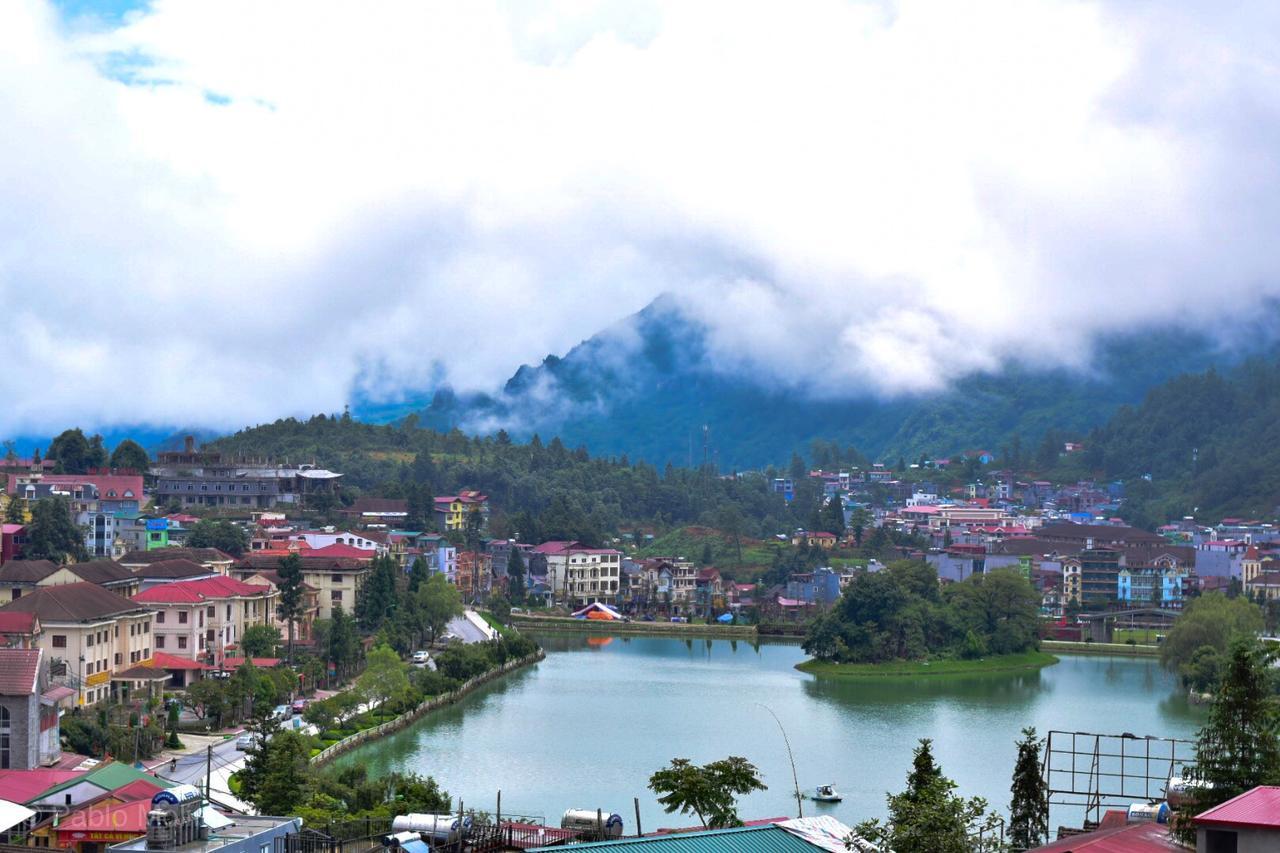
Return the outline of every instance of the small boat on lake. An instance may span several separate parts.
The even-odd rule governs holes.
[[[832,785],[818,785],[815,790],[814,793],[810,795],[810,799],[818,802],[837,803],[842,801],[842,795],[837,792]]]

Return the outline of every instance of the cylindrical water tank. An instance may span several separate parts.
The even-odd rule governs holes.
[[[166,804],[176,804],[194,801],[202,799],[202,792],[197,786],[186,784],[157,792],[153,797],[152,801],[153,805]]]
[[[1127,810],[1127,823],[1151,822],[1168,823],[1169,808],[1167,803],[1160,803],[1135,803],[1130,805]]]
[[[459,819],[455,814],[430,814],[412,813],[398,816],[393,819],[392,828],[394,832],[410,831],[425,834],[431,841],[446,842],[455,841],[467,835],[472,825],[472,819],[468,816]]]
[[[620,838],[623,832],[623,821],[620,815],[601,810],[587,809],[570,809],[563,814],[561,825],[561,829],[570,829],[586,832],[600,832],[605,838]]]

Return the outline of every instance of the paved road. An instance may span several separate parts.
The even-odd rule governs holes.
[[[447,630],[460,638],[466,643],[472,643],[481,642],[487,639],[477,627],[464,617],[457,617],[448,623]]]
[[[179,757],[176,769],[170,770],[170,764],[166,763],[155,768],[155,774],[159,777],[183,784],[190,784],[203,788],[207,772],[211,770],[210,776],[211,800],[252,812],[250,805],[240,801],[230,793],[227,780],[230,774],[242,768],[246,753],[235,748],[235,738],[214,745],[211,760],[206,751]]]
[[[466,643],[486,642],[490,638],[486,632],[464,615],[448,622],[447,631],[451,632],[460,638]]]

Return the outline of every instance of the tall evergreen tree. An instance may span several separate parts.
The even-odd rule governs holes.
[[[279,593],[278,614],[280,618],[286,621],[288,634],[287,659],[291,665],[293,658],[296,622],[303,616],[303,576],[301,560],[298,554],[292,553],[280,559],[278,572],[279,582]]]
[[[329,659],[333,664],[340,678],[352,672],[359,659],[360,649],[360,641],[355,620],[343,610],[342,606],[337,606],[327,627]]]
[[[1179,814],[1194,815],[1258,786],[1280,784],[1280,742],[1277,738],[1277,705],[1270,681],[1270,665],[1273,655],[1259,648],[1251,640],[1239,639],[1232,644],[1219,689],[1205,725],[1198,733],[1194,766],[1186,773],[1192,784],[1192,807],[1180,809]],[[1183,819],[1175,827],[1182,839],[1194,841],[1194,829],[1189,820]]]
[[[395,580],[396,570],[395,560],[388,556],[379,556],[373,560],[356,605],[356,616],[361,628],[367,632],[377,631],[392,615],[396,607],[397,593]]]
[[[1009,841],[1015,850],[1024,850],[1040,845],[1048,836],[1048,803],[1047,786],[1041,771],[1041,757],[1042,741],[1038,738],[1034,728],[1023,728],[1023,739],[1017,743],[1017,754],[1011,788],[1012,798],[1010,806]]]
[[[508,592],[511,601],[517,603],[523,602],[525,594],[525,582],[524,578],[526,570],[524,559],[522,554],[518,548],[512,547],[510,550],[507,564]]]
[[[429,568],[425,559],[421,556],[417,556],[411,564],[408,579],[408,591],[410,595],[414,594],[430,575]]]

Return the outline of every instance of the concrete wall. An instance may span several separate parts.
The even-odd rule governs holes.
[[[1236,853],[1272,853],[1280,849],[1280,832],[1273,830],[1247,829],[1219,831],[1234,832],[1236,836]],[[1204,827],[1197,830],[1197,853],[1207,853],[1211,849],[1206,841],[1208,832]]]

